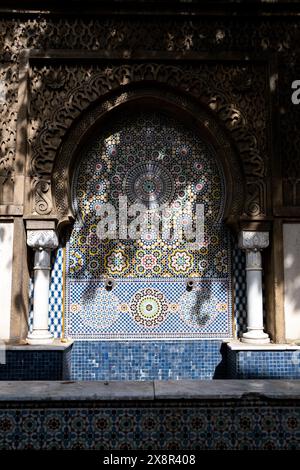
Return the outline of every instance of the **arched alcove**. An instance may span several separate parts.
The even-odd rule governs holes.
[[[229,225],[234,226],[238,225],[238,220],[244,209],[245,195],[245,186],[242,165],[234,142],[220,120],[217,120],[213,112],[190,96],[185,94],[176,92],[170,87],[148,85],[147,86],[129,87],[127,91],[115,91],[99,100],[88,108],[79,119],[74,122],[61,145],[54,163],[51,185],[52,189],[52,198],[54,202],[54,211],[53,215],[57,217],[59,232],[65,224],[69,224],[74,218],[71,200],[71,183],[82,148],[96,129],[100,129],[113,119],[116,114],[123,110],[127,111],[148,109],[161,110],[189,126],[201,135],[205,141],[211,144],[214,148],[223,171],[227,189],[225,195],[223,219]]]
[[[86,349],[92,347],[106,349],[113,356],[124,350],[125,345],[139,343],[138,350],[152,357],[156,347],[162,348],[168,344],[178,352],[188,347],[193,361],[200,355],[195,353],[197,340],[204,340],[203,345],[219,349],[220,343],[210,341],[233,337],[231,247],[229,225],[237,224],[244,204],[243,180],[237,153],[226,132],[209,111],[187,97],[180,97],[169,90],[163,93],[151,87],[113,96],[93,106],[71,129],[60,150],[53,174],[53,192],[61,234],[69,221],[73,221],[65,252],[65,334],[75,339],[83,355],[87,355]],[[190,203],[194,212],[196,204],[204,203],[205,227],[204,244],[199,248],[187,248],[187,239],[178,242],[146,239],[138,240],[123,239],[99,240],[97,233],[97,219],[99,207],[108,202],[118,207],[118,196],[127,196],[129,204],[142,203],[151,210],[162,204],[175,204],[181,200]],[[108,289],[107,281],[111,281],[113,289]]]

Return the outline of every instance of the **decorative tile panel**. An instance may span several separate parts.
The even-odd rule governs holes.
[[[73,345],[71,356],[71,380],[87,381],[94,380],[171,380],[196,379],[209,380],[215,378],[226,378],[226,359],[225,355],[226,349],[220,340],[207,340],[197,341],[193,340],[179,341],[174,340],[156,341],[87,341],[76,340]]]
[[[227,338],[232,336],[231,283],[231,253],[229,232],[222,222],[223,205],[225,198],[224,178],[213,147],[202,141],[198,135],[182,124],[162,114],[147,112],[130,117],[123,115],[89,142],[83,151],[73,183],[73,202],[76,214],[76,222],[67,248],[66,267],[66,335],[76,339],[126,340]],[[119,196],[127,196],[130,204],[142,203],[148,208],[149,217],[156,218],[158,207],[164,204],[169,204],[169,217],[177,219],[176,209],[181,208],[183,226],[191,213],[195,227],[196,204],[204,204],[205,237],[203,245],[197,250],[188,247],[188,240],[173,233],[172,239],[167,239],[148,227],[143,237],[136,240],[122,238],[100,240],[97,235],[97,226],[102,205],[109,201],[118,211]],[[194,280],[194,288],[188,292],[186,284],[188,279]],[[113,281],[113,289],[109,292],[105,286],[108,279]],[[129,224],[134,221],[128,216]]]
[[[64,254],[63,249],[61,247],[51,253],[51,268],[49,292],[49,325],[50,331],[53,335],[54,338],[59,338],[62,334],[62,323],[63,301],[63,256]],[[33,322],[33,304],[34,280],[31,276],[29,284],[29,331],[32,332]]]
[[[236,334],[237,338],[241,336],[243,332],[247,331],[247,299],[246,295],[247,291],[246,278],[246,266],[245,253],[240,249],[237,246],[233,245],[232,256],[232,277],[234,296],[234,318]]]
[[[296,350],[272,351],[268,350],[254,351],[238,351],[230,350],[227,354],[227,359],[228,377],[234,379],[300,379],[300,351]]]
[[[63,350],[9,350],[5,351],[5,364],[0,364],[0,381],[7,381],[22,380],[26,381],[53,380],[66,380],[70,379],[71,359],[71,347]]]
[[[51,275],[49,295],[49,321],[50,331],[53,335],[55,339],[61,337],[62,332],[62,328],[63,288],[63,248],[58,248],[56,252],[52,254],[51,263]]]
[[[157,451],[158,447],[166,451],[227,450],[300,450],[299,430],[300,418],[299,400],[291,399],[278,400],[248,399],[232,400],[226,399],[210,400],[205,398],[200,400],[178,400],[126,401],[120,402],[113,401],[73,402],[63,401],[58,404],[49,402],[35,403],[2,404],[0,411],[0,450],[107,450],[107,457],[112,450],[150,450]]]

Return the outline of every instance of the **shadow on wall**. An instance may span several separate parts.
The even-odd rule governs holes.
[[[284,253],[284,287],[285,303],[284,301],[285,316],[286,338],[293,340],[298,339],[300,342],[300,224],[284,224],[283,227]]]
[[[220,348],[221,360],[219,364],[217,366],[214,372],[213,379],[223,379],[228,378],[228,372],[227,353],[228,349],[226,343],[222,343]]]

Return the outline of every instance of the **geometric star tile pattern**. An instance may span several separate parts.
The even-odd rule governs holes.
[[[122,115],[88,142],[82,152],[72,185],[73,203],[76,219],[66,252],[66,336],[78,339],[127,340],[227,338],[232,336],[231,247],[229,230],[222,222],[225,189],[224,178],[213,147],[201,139],[198,133],[166,115],[149,111],[131,116]],[[129,204],[142,204],[147,212],[144,233],[135,239],[128,236],[130,228],[142,225],[142,221],[136,222],[136,213],[131,213],[129,208],[120,210],[120,197],[126,197]],[[196,249],[190,248],[186,229],[191,224],[195,229],[197,209],[201,204],[204,210],[204,242]],[[113,236],[104,238],[99,237],[99,224],[107,208],[107,202],[114,207],[109,227]],[[125,214],[129,226],[128,233],[120,235],[120,217]],[[192,290],[187,289],[187,279],[191,279],[195,282]],[[107,278],[113,282],[113,288],[110,292],[106,287]],[[178,226],[185,229],[181,238]],[[170,236],[163,236],[162,226]],[[161,207],[167,206],[166,212],[161,213]]]
[[[67,300],[66,305],[67,335],[79,339],[176,339],[223,338],[232,336],[231,307],[233,302],[235,332],[238,336],[246,329],[246,296],[245,255],[231,240],[226,228],[209,220],[206,227],[214,244],[207,244],[199,255],[184,249],[180,244],[170,247],[163,246],[162,242],[154,244],[151,238],[135,242],[135,251],[131,243],[126,241],[121,250],[119,243],[98,247],[92,230],[86,232],[89,236],[79,241],[89,247],[88,257],[79,258],[87,252],[78,248],[78,233],[73,236],[67,249]],[[114,174],[112,157],[115,161],[121,147],[115,144],[113,132],[110,128],[109,139],[106,134],[106,151],[99,165],[99,151],[100,139],[85,151],[86,173],[94,176],[80,180],[79,193],[85,187],[85,195],[81,203],[76,193],[76,208],[88,200],[85,209],[94,208],[90,203],[94,201],[97,192],[97,203],[103,203],[111,192],[105,193],[105,188],[117,186],[122,194],[126,193],[132,203],[139,197],[151,210],[159,200],[163,203],[177,196],[182,187],[179,181],[187,181],[189,174],[184,158],[190,157],[189,166],[196,163],[198,168],[207,170],[203,177],[200,171],[202,197],[205,185],[205,177],[213,172],[218,174],[215,206],[207,203],[213,187],[206,181],[206,197],[200,198],[196,191],[183,196],[195,202],[204,200],[206,211],[213,213],[213,219],[222,212],[222,195],[225,189],[222,175],[216,164],[212,150],[202,142],[193,141],[194,136],[189,136],[168,153],[180,157],[182,172],[178,180],[168,166],[159,167],[159,161],[147,158],[147,154],[143,154],[143,161],[135,160],[134,170],[123,174],[123,185],[115,177],[121,175],[120,166]],[[62,332],[63,288],[63,249],[59,248],[51,257],[51,279],[49,295],[49,328],[54,337],[60,337]],[[151,138],[149,129],[162,126],[161,117],[142,115],[140,129],[137,139],[141,139],[141,132],[148,118],[148,133],[143,136],[151,150]],[[126,156],[134,140],[128,131],[138,127],[136,122],[129,123],[124,133]],[[197,153],[197,161],[193,161],[193,152],[200,143],[203,155],[210,155],[210,168],[206,167]],[[109,293],[105,288],[105,280],[108,276],[116,281],[115,288]],[[174,141],[174,121],[166,120],[164,130],[166,137],[172,126],[171,136]],[[30,305],[29,327],[32,328],[32,303],[33,283],[31,279],[30,286]],[[189,277],[194,279],[196,285],[191,293],[186,291],[186,281]],[[105,261],[106,274],[97,271],[99,258]],[[111,174],[99,179],[105,164],[111,168]],[[91,219],[87,219],[88,230],[92,227]],[[80,166],[77,179],[84,174]],[[149,197],[155,189],[157,199]],[[231,300],[231,282],[233,290],[233,297]],[[137,180],[134,191],[130,190]]]
[[[245,261],[245,255],[243,251],[238,248],[232,243],[233,248],[232,253],[232,274],[233,296],[234,320],[235,330],[238,336],[246,330],[247,321],[246,302],[246,284]],[[50,330],[56,339],[61,337],[62,325],[62,300],[63,278],[63,255],[64,253],[62,248],[58,248],[57,252],[53,252],[51,259],[51,278],[49,298],[49,322]],[[33,310],[33,280],[31,277],[29,291],[30,304],[29,309],[30,313],[29,318],[29,329],[32,330]]]

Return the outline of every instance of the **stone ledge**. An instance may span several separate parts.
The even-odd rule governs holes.
[[[198,380],[179,381],[171,381],[167,382],[161,381],[155,381],[155,398],[160,399],[210,399],[214,400],[233,399],[240,399],[255,395],[261,398],[271,398],[276,399],[283,398],[295,398],[300,399],[300,380],[233,380],[197,381]]]
[[[148,401],[163,400],[224,400],[250,398],[255,397],[263,399],[287,399],[300,400],[300,380],[218,380],[214,381],[196,380],[180,380],[178,381],[147,381],[143,382],[123,381],[100,382],[96,381],[85,382],[57,381],[28,381],[0,382],[0,402],[30,402],[75,401],[79,402],[90,401],[135,401],[144,400]]]
[[[228,348],[233,351],[289,351],[300,350],[300,346],[295,344],[276,344],[271,343],[260,345],[245,343],[243,343],[237,340],[226,342],[225,342]]]
[[[4,382],[0,382],[0,402],[7,401],[86,401],[139,400],[154,400],[154,393],[153,382],[116,381],[108,382],[103,381],[99,382],[94,381],[86,382],[60,381],[26,381]]]
[[[19,343],[13,342],[5,342],[0,343],[0,349],[4,349],[8,351],[43,351],[47,352],[52,351],[65,351],[73,345],[73,340],[67,340],[63,342],[59,339],[55,339],[52,344],[38,345],[32,345],[28,344],[24,341]]]

